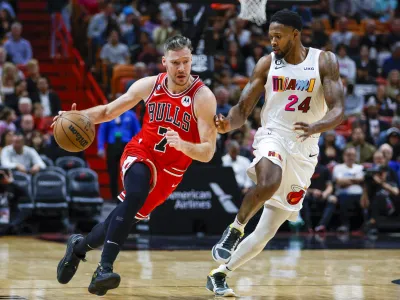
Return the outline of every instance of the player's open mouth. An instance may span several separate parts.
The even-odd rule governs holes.
[[[183,75],[178,75],[177,78],[179,79],[183,79],[187,76]]]

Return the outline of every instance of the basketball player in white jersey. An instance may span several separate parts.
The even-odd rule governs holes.
[[[219,296],[235,296],[233,290],[229,288],[226,282],[226,276],[261,252],[283,223],[287,220],[296,220],[316,165],[319,152],[318,141],[320,133],[334,128],[342,122],[344,110],[343,88],[339,75],[339,69],[336,57],[333,53],[304,47],[301,42],[302,21],[298,14],[288,10],[281,10],[273,15],[270,22],[269,33],[273,52],[259,60],[248,83],[242,93],[238,104],[233,107],[226,118],[221,115],[215,116],[215,123],[219,133],[225,133],[241,127],[252,111],[264,90],[266,99],[261,115],[262,125],[256,133],[253,146],[255,158],[248,170],[248,175],[257,185],[246,194],[234,222],[225,230],[221,239],[212,249],[212,257],[221,264],[219,268],[212,270],[207,278],[207,288]],[[255,230],[239,244],[247,223],[262,206],[263,212]]]

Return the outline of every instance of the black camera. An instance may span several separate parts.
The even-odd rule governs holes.
[[[365,180],[369,180],[373,178],[374,175],[381,174],[388,171],[388,167],[383,165],[378,165],[380,166],[375,166],[364,170],[364,176]]]

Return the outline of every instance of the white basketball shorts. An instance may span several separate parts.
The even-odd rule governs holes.
[[[319,148],[318,145],[318,136],[310,137],[303,142],[296,138],[296,133],[290,134],[274,129],[272,130],[260,128],[255,136],[253,145],[255,157],[247,171],[248,176],[257,184],[255,165],[264,157],[268,159],[275,164],[281,167],[282,171],[282,178],[281,185],[271,199],[266,199],[269,205],[275,206],[279,208],[295,212],[287,219],[294,222],[297,218],[298,212],[302,207],[302,203],[307,190],[311,183],[311,179],[318,161]]]

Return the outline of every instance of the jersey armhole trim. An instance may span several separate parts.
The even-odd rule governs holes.
[[[193,117],[194,117],[194,120],[197,124],[197,117],[195,111],[194,104],[196,96],[199,90],[206,86],[207,85],[203,84],[199,87],[198,87],[196,91],[194,92],[192,101],[191,105],[191,109]]]
[[[158,75],[151,91],[149,95],[145,100],[145,102],[144,100],[145,104],[146,106],[149,101],[155,90],[160,78],[161,77],[163,73],[162,73],[158,74]]]

